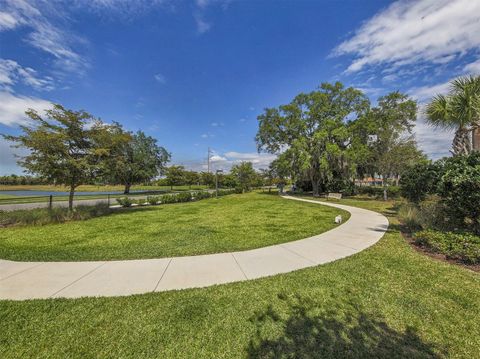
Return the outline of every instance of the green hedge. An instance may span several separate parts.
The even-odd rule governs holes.
[[[182,203],[215,197],[217,195],[213,190],[212,192],[206,191],[187,191],[185,192],[168,194],[157,196],[148,196],[147,199],[140,199],[136,201],[127,197],[118,198],[117,201],[122,207],[131,207],[135,203],[142,205],[148,203],[151,205],[165,204],[176,203]],[[218,196],[223,196],[235,193],[241,193],[241,190],[231,189],[219,189],[218,192]]]
[[[448,258],[455,259],[470,264],[480,264],[480,237],[469,233],[463,233],[443,232],[431,230],[425,230],[415,233],[414,238],[416,244],[426,247],[435,252],[444,254]]]
[[[379,198],[383,198],[383,187],[373,186],[357,186],[355,189],[355,193],[361,195],[367,195],[373,197]],[[387,189],[387,194],[388,198],[398,198],[400,195],[400,188],[397,186],[388,186]]]

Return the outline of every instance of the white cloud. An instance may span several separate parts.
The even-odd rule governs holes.
[[[270,163],[276,158],[276,155],[261,153],[238,152],[232,151],[223,153],[219,153],[214,150],[210,158],[211,172],[220,169],[225,171],[229,171],[233,165],[245,161],[252,162],[253,167],[258,170],[258,169],[267,168]],[[184,165],[186,168],[197,171],[206,171],[208,167],[206,158],[203,160],[196,160],[174,159],[172,163]]]
[[[212,169],[220,169],[228,171],[234,165],[239,163],[243,161],[251,162],[255,169],[267,168],[269,165],[277,156],[272,154],[251,152],[241,152],[229,151],[221,154],[214,152],[210,160],[211,165]],[[206,169],[207,165],[202,163],[201,166],[202,169]]]
[[[39,98],[16,95],[6,91],[0,91],[0,124],[13,127],[14,126],[28,123],[28,119],[24,112],[30,108],[40,112],[44,111],[44,110],[52,107],[50,102]]]
[[[437,84],[411,88],[408,92],[411,97],[421,102],[430,100],[434,96],[438,94],[445,94],[448,92],[450,85],[450,81],[439,83]]]
[[[28,150],[24,149],[16,148],[11,148],[11,143],[7,141],[0,137],[0,175],[6,175],[14,173],[16,174],[20,174],[23,172],[20,166],[17,165],[18,156],[25,156],[28,154]]]
[[[13,29],[14,28],[18,25],[18,21],[10,14],[6,12],[1,12],[0,10],[0,31],[9,30]]]
[[[0,31],[10,30],[14,27],[24,27],[30,29],[24,40],[32,46],[53,56],[55,65],[62,71],[82,73],[88,66],[87,61],[77,52],[73,49],[73,45],[77,45],[80,43],[85,43],[85,40],[73,35],[53,24],[52,18],[66,22],[69,18],[64,13],[60,3],[49,3],[33,1],[19,0],[5,0],[0,6],[3,14],[0,21],[0,24],[5,23],[5,19],[14,18],[16,22],[9,27],[5,26],[0,26]]]
[[[154,79],[158,82],[162,84],[166,84],[166,79],[164,75],[160,73],[158,73],[154,75]]]
[[[197,27],[197,31],[199,34],[203,34],[209,31],[210,30],[212,25],[205,20],[201,14],[197,14],[194,16],[196,23]]]
[[[423,151],[429,155],[429,157],[435,160],[450,155],[450,151],[453,138],[453,132],[433,127],[426,123],[423,111],[423,107],[421,105],[416,125],[414,130],[418,145]]]
[[[354,72],[362,70],[367,66],[373,66],[381,64],[389,64],[395,67],[423,62],[447,62],[472,50],[478,49],[480,45],[480,1],[474,0],[428,0],[414,1],[400,0],[381,11],[362,25],[351,38],[345,41],[335,48],[332,54],[337,56],[342,55],[353,55],[354,59],[348,67],[346,72]]]
[[[7,90],[11,90],[11,86],[15,85],[16,83],[21,82],[38,90],[42,90],[49,91],[54,89],[53,80],[51,77],[47,77],[41,78],[37,76],[37,72],[33,69],[29,67],[23,67],[14,60],[4,59],[0,59],[0,88]]]
[[[467,64],[464,68],[464,70],[465,72],[477,75],[480,75],[480,59],[477,60],[477,61]]]
[[[226,152],[224,155],[230,163],[235,164],[243,161],[252,162],[253,166],[258,169],[261,168],[266,168],[271,162],[277,158],[277,155],[265,153],[247,152],[248,153],[231,151],[232,152]]]

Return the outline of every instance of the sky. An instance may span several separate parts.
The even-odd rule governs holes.
[[[275,155],[257,152],[254,138],[258,128],[257,117],[266,108],[288,103],[297,93],[314,91],[320,83],[339,81],[363,90],[374,104],[378,97],[394,90],[405,92],[418,101],[420,110],[433,95],[448,91],[448,81],[460,75],[480,74],[480,0],[418,0],[414,1],[352,0],[287,0],[283,1],[263,0],[68,0],[0,0],[0,133],[19,134],[19,125],[29,123],[23,112],[29,107],[41,112],[55,102],[71,109],[83,109],[106,122],[118,121],[129,131],[141,130],[153,137],[172,154],[172,162],[197,170],[205,170],[208,146],[213,150],[212,167],[226,169],[238,161],[252,161],[256,168],[265,168]],[[415,131],[420,146],[433,160],[448,155],[453,134],[426,126],[421,110]],[[14,156],[24,154],[0,138],[0,174],[22,173]]]

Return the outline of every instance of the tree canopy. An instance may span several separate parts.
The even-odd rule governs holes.
[[[9,135],[3,135],[4,139],[15,142],[14,146],[28,149],[29,153],[18,161],[29,173],[38,175],[51,183],[67,185],[70,189],[69,208],[72,209],[75,188],[98,174],[101,169],[101,161],[108,153],[110,149],[103,147],[106,143],[100,140],[110,128],[85,111],[76,111],[65,109],[62,105],[56,104],[42,116],[36,110],[28,110],[26,113],[32,124],[21,126],[22,134],[17,136]]]
[[[318,90],[306,94],[302,93],[298,95],[288,104],[273,108],[268,108],[258,117],[259,123],[259,128],[256,139],[258,149],[272,153],[284,152],[284,159],[289,158],[293,167],[311,181],[314,195],[318,195],[321,187],[325,187],[338,175],[343,177],[352,170],[349,159],[354,153],[349,128],[351,123],[365,114],[369,107],[369,102],[365,95],[360,91],[351,87],[345,88],[340,82],[334,84],[326,83],[321,84]]]

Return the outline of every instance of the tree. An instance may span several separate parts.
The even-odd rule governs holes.
[[[307,94],[298,94],[291,103],[275,108],[267,108],[263,114],[258,117],[259,123],[259,129],[256,136],[256,140],[258,149],[277,154],[286,149],[296,168],[309,179],[312,185],[314,196],[318,196],[321,186],[324,190],[331,180],[338,177],[347,178],[351,176],[354,169],[351,159],[352,153],[349,128],[348,123],[354,121],[365,114],[369,107],[369,101],[360,91],[353,88],[345,88],[340,82],[333,84],[323,83],[318,90]]]
[[[185,170],[183,166],[171,166],[167,168],[165,173],[168,185],[171,186],[171,190],[173,190],[173,186],[185,184]]]
[[[213,188],[215,185],[215,175],[210,172],[201,172],[200,175],[201,184],[206,186],[210,188]]]
[[[376,169],[382,177],[383,185],[384,199],[387,200],[387,190],[388,180],[392,175],[399,174],[402,168],[412,164],[422,156],[421,152],[417,149],[415,140],[411,132],[416,118],[417,106],[416,102],[408,98],[408,96],[397,92],[393,92],[385,96],[379,98],[377,106],[371,110],[364,120],[369,121],[374,124],[375,128],[371,135],[373,139],[370,144],[372,151]]]
[[[455,134],[452,145],[452,151],[453,155],[467,155],[473,150],[480,151],[480,76],[468,76],[459,78],[451,82],[450,92],[446,95],[437,95],[433,99],[427,106],[426,111],[427,120],[432,126],[448,129],[455,129]]]
[[[134,184],[147,182],[158,176],[163,174],[166,164],[170,159],[170,155],[165,148],[157,145],[157,140],[140,131],[134,134],[124,131],[119,123],[115,123],[111,127],[108,135],[99,140],[109,143],[106,147],[110,148],[109,155],[104,167],[104,175],[111,183],[120,183],[125,186],[124,193],[128,194],[132,185]]]
[[[256,173],[251,162],[242,161],[241,163],[234,165],[231,169],[231,173],[235,178],[238,184],[238,187],[242,189],[242,193],[250,189],[254,184],[256,180]]]
[[[41,116],[37,111],[31,109],[25,112],[33,124],[32,126],[19,126],[24,133],[18,136],[2,135],[7,140],[15,142],[14,147],[21,147],[29,150],[29,154],[17,162],[30,173],[40,175],[50,183],[63,184],[69,187],[69,210],[73,210],[73,200],[76,187],[94,176],[100,168],[99,164],[108,150],[100,147],[96,139],[106,130],[106,126],[85,111],[75,111],[66,109],[59,104],[55,104],[52,109],[45,111],[45,116]]]
[[[276,159],[270,163],[269,170],[269,175],[272,180],[272,184],[276,184],[279,188],[280,195],[282,194],[284,188],[287,183],[287,179],[289,176],[292,166],[288,161],[288,157],[284,154],[282,154]]]
[[[190,189],[192,185],[199,184],[200,178],[199,174],[197,172],[193,171],[186,171],[184,172],[184,176],[185,184],[190,186],[189,187]]]
[[[400,188],[402,196],[411,202],[416,203],[417,204],[426,199],[427,195],[435,193],[437,184],[438,184],[440,177],[440,167],[435,163],[431,163],[427,161],[423,161],[415,164],[404,171],[400,180]]]

